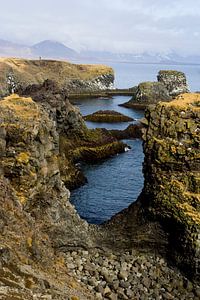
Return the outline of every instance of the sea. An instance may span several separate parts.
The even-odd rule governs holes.
[[[95,163],[87,164],[82,162],[81,168],[88,180],[87,184],[71,192],[71,196],[70,200],[75,206],[80,216],[84,219],[93,224],[100,224],[108,220],[114,215],[127,207],[137,199],[143,188],[144,180],[142,168],[144,157],[143,152],[142,141],[138,139],[122,141],[132,148],[126,152]],[[130,88],[144,81],[156,81],[157,75],[159,70],[175,70],[185,72],[189,88],[193,92],[200,91],[200,65],[173,65],[151,64],[115,63],[105,63],[113,68],[115,73],[115,88]],[[74,103],[79,108],[83,116],[99,110],[115,110],[133,118],[134,122],[108,124],[110,123],[100,123],[86,122],[87,126],[90,128],[125,129],[129,124],[137,121],[144,116],[144,111],[140,110],[130,109],[119,106],[119,104],[129,101],[130,97],[124,96],[114,96],[111,98],[94,98],[75,100]]]

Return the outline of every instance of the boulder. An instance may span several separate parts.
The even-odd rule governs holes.
[[[187,83],[186,77],[184,73],[179,71],[171,70],[160,70],[157,77],[158,81],[159,82],[163,84],[166,88],[170,96],[174,97],[180,94],[189,92],[189,89]]]
[[[163,83],[157,82],[143,82],[138,85],[138,86],[136,91],[132,98],[127,102],[119,105],[129,108],[144,109],[145,107],[149,105],[154,104],[160,101],[169,101],[172,99],[169,94],[167,89],[166,88]]]

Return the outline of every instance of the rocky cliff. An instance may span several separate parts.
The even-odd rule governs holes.
[[[55,299],[62,299],[73,294],[66,268],[60,255],[54,250],[64,244],[80,246],[84,244],[90,245],[92,241],[88,232],[88,224],[80,219],[75,210],[69,201],[69,192],[64,185],[61,179],[59,167],[59,137],[54,123],[43,109],[30,98],[23,98],[16,95],[12,95],[0,101],[0,183],[1,187],[0,191],[1,211],[0,220],[1,232],[0,285],[0,295],[4,295],[4,299],[12,299],[20,297],[16,299],[32,299],[35,294],[35,299],[40,299],[40,295],[48,298],[49,290],[51,295],[55,294]],[[80,286],[80,293],[85,298]]]
[[[186,77],[184,73],[179,71],[167,70],[163,70],[159,71],[157,78],[158,80],[158,82],[163,83],[167,90],[170,96],[176,96],[182,93],[186,93],[190,91],[189,90],[187,83]]]
[[[144,134],[145,142],[144,148],[145,154],[145,162],[144,166],[145,180],[144,189],[138,201],[112,219],[109,223],[101,227],[89,225],[79,217],[74,208],[69,201],[69,192],[61,179],[60,165],[65,165],[65,160],[60,154],[62,148],[66,160],[72,156],[74,160],[82,158],[86,160],[99,159],[102,155],[108,155],[115,147],[116,141],[101,131],[88,131],[81,125],[82,141],[78,135],[77,127],[59,129],[60,135],[56,130],[57,119],[52,106],[47,102],[49,110],[45,110],[40,104],[35,102],[30,98],[20,97],[14,94],[0,101],[0,151],[1,155],[0,168],[0,196],[1,206],[0,223],[1,229],[0,236],[1,240],[0,277],[0,294],[6,299],[14,297],[20,299],[44,299],[50,297],[57,299],[94,299],[95,295],[91,295],[73,277],[68,275],[70,268],[75,268],[76,263],[80,265],[80,259],[79,254],[68,252],[75,249],[100,249],[112,256],[112,252],[120,254],[133,249],[138,249],[143,252],[147,251],[151,253],[170,253],[175,262],[198,280],[199,272],[199,113],[199,103],[200,97],[197,93],[180,96],[174,101],[169,103],[160,103],[146,112],[146,130]],[[89,262],[83,270],[89,276],[95,277],[94,265]],[[122,260],[115,271],[119,279],[126,283],[126,273],[120,273],[120,266],[124,265]],[[112,295],[111,290],[115,289],[110,285],[111,289],[105,288],[102,293]],[[67,104],[63,112],[76,111]],[[135,257],[127,253],[128,264]],[[82,124],[77,113],[74,123]],[[105,281],[109,282],[109,278],[104,273]],[[109,257],[109,264],[114,264],[113,260]],[[66,264],[64,253],[68,255]],[[180,287],[182,295],[186,291]],[[78,273],[81,279],[81,268]],[[71,264],[73,254],[75,258]],[[101,270],[103,264],[99,262]],[[49,112],[53,114],[50,119]],[[118,293],[122,292],[119,287]]]
[[[200,281],[200,209],[199,205],[200,195],[200,122],[200,98],[199,94],[188,94],[179,95],[175,100],[168,102],[161,102],[156,105],[149,107],[146,111],[146,127],[143,131],[145,160],[144,158],[144,176],[145,180],[143,190],[136,203],[133,203],[131,206],[112,218],[105,226],[108,231],[113,232],[108,239],[113,240],[113,246],[121,248],[138,248],[142,251],[147,250],[148,252],[157,251],[163,255],[166,255],[187,274],[194,279]],[[119,240],[114,240],[117,235]]]
[[[72,64],[64,61],[42,60],[34,60],[12,59],[0,58],[0,78],[1,86],[0,97],[8,95],[12,92],[18,92],[28,88],[34,85],[41,85],[44,81],[48,79],[54,82],[67,93],[71,91],[82,92],[93,92],[101,90],[109,89],[113,87],[114,75],[112,68],[101,65],[84,65]]]
[[[199,278],[200,272],[200,208],[199,204],[200,196],[200,129],[200,96],[197,94],[182,94],[173,101],[168,103],[160,103],[155,107],[147,110],[146,115],[148,126],[144,136],[145,141],[144,146],[145,159],[144,164],[144,170],[145,182],[143,191],[149,215],[161,222],[166,230],[170,233],[170,247],[171,255],[179,266],[197,278]]]
[[[133,97],[127,102],[120,105],[129,108],[139,108],[143,109],[149,105],[158,103],[160,101],[170,101],[174,97],[182,93],[188,93],[189,91],[185,74],[182,72],[170,70],[160,70],[157,77],[158,81],[156,82],[142,82],[135,88]]]

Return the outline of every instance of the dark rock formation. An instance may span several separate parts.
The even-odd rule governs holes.
[[[119,130],[115,129],[111,130],[108,130],[109,133],[117,139],[120,140],[124,139],[137,138],[142,138],[142,133],[143,125],[140,123],[136,124],[131,124],[124,130]]]
[[[171,101],[173,97],[180,94],[189,92],[188,88],[185,73],[181,72],[169,70],[165,70],[163,71],[159,71],[157,78],[159,82],[144,82],[139,84],[133,96],[129,101],[125,103],[120,105],[128,108],[143,109],[149,105],[157,103],[160,101]]]
[[[111,110],[105,110],[103,111],[101,110],[86,116],[84,116],[84,120],[94,122],[106,122],[110,123],[121,122],[126,122],[133,121],[133,119],[132,118],[115,111]]]
[[[78,108],[74,106],[68,101],[66,90],[60,89],[56,83],[50,80],[46,80],[43,84],[30,86],[25,89],[19,91],[22,96],[31,96],[33,100],[39,103],[44,109],[55,123],[57,131],[59,134],[59,146],[60,152],[59,159],[61,176],[67,188],[73,189],[85,183],[86,179],[80,170],[73,164],[79,160],[88,160],[88,153],[92,154],[90,160],[96,160],[105,158],[117,153],[125,151],[124,150],[125,145],[116,141],[108,132],[101,130],[88,130]]]
[[[69,202],[69,193],[61,180],[58,161],[59,151],[59,139],[54,122],[50,120],[47,113],[30,98],[21,98],[13,94],[0,102],[0,153],[1,157],[0,164],[0,200],[1,204],[0,223],[1,229],[0,236],[1,242],[0,249],[1,253],[0,264],[0,287],[2,282],[7,289],[3,290],[4,299],[12,299],[18,295],[22,295],[20,299],[32,299],[34,293],[48,294],[47,288],[51,290],[51,294],[55,294],[56,300],[73,294],[73,289],[70,290],[70,284],[67,280],[67,270],[60,254],[56,255],[52,245],[58,248],[64,244],[72,245],[89,245],[93,242],[88,231],[88,224],[80,219],[73,207]],[[79,228],[78,232],[74,233],[75,228]]]
[[[136,204],[132,204],[129,208],[116,216],[106,225],[109,229],[116,227],[119,234],[123,235],[123,244],[127,247],[139,247],[143,248],[154,247],[159,251],[164,252],[183,270],[197,281],[200,281],[200,213],[199,198],[200,186],[199,182],[200,172],[200,126],[200,94],[184,94],[179,96],[174,100],[170,102],[161,102],[146,110],[146,129],[144,133],[144,151],[145,155],[144,166],[144,175],[145,179],[143,191]]]
[[[159,72],[157,77],[158,81],[158,82],[163,83],[167,90],[170,96],[176,96],[180,94],[189,92],[189,89],[187,83],[186,77],[184,73],[179,71],[169,70],[162,70],[160,71]]]
[[[199,125],[200,117],[200,98],[198,94],[184,94],[179,96],[173,101],[169,103],[161,103],[146,112],[146,117],[148,121],[148,125],[147,130],[144,136],[145,140],[144,148],[145,158],[144,170],[145,180],[144,192],[148,207],[149,215],[160,221],[170,234],[170,239],[171,255],[179,266],[196,278],[199,278],[200,272],[200,213],[199,200],[200,184],[199,180],[200,170],[200,163],[199,159],[200,155],[200,129]]]

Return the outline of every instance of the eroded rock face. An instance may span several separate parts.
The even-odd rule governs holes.
[[[168,91],[164,85],[162,83],[158,82],[144,82],[139,84],[136,92],[135,99],[138,102],[142,104],[144,103],[147,104],[153,104],[158,102],[159,101],[167,101],[171,100],[171,96],[170,98]]]
[[[23,96],[30,97],[41,105],[48,114],[51,119],[55,122],[56,128],[59,134],[64,134],[69,137],[74,136],[80,137],[80,138],[84,135],[87,130],[86,126],[84,122],[79,109],[71,104],[67,98],[68,94],[67,90],[59,88],[58,84],[51,80],[47,79],[41,84],[28,86],[27,88],[19,89],[19,93]]]
[[[167,90],[170,96],[176,96],[180,94],[189,92],[189,89],[187,83],[185,74],[183,72],[171,70],[163,70],[159,71],[157,78],[158,80],[158,82],[163,83]]]
[[[158,82],[144,82],[139,84],[135,89],[133,96],[129,101],[125,103],[120,105],[129,108],[143,109],[152,104],[156,104],[160,101],[172,101],[173,97],[183,93],[188,93],[189,89],[187,83],[185,74],[182,72],[170,70],[160,70],[157,77]]]
[[[102,65],[84,65],[72,64],[64,61],[46,60],[30,60],[6,58],[0,58],[0,82],[1,84],[0,97],[6,96],[13,92],[17,93],[34,85],[40,85],[44,83],[44,81],[48,79],[54,82],[58,85],[59,89],[63,89],[69,92],[94,92],[113,88],[114,77],[114,73],[112,68]]]
[[[169,244],[170,242],[170,254],[179,266],[195,278],[199,280],[200,270],[200,208],[199,204],[200,198],[200,158],[200,96],[197,94],[184,94],[177,97],[174,101],[167,103],[159,103],[153,108],[146,110],[146,118],[148,121],[148,126],[145,135],[144,151],[145,155],[144,170],[145,181],[143,195],[146,200],[147,211],[151,219],[159,220],[164,227],[166,231],[170,233]]]
[[[58,235],[54,233],[57,229],[66,231],[69,235],[67,239],[70,243],[70,235],[74,235],[73,230],[67,230],[67,227],[73,222],[80,224],[86,234],[87,228],[87,224],[79,219],[74,208],[69,202],[69,192],[65,187],[60,177],[59,162],[59,137],[54,122],[50,120],[47,113],[37,104],[30,98],[23,98],[15,95],[6,98],[0,102],[1,155],[0,170],[3,177],[8,179],[14,191],[16,196],[23,207],[27,211],[38,220],[43,216],[43,220],[50,224],[55,243],[57,238],[59,239]],[[77,235],[71,239],[77,244]],[[81,242],[89,238],[85,237]],[[63,226],[59,225],[63,222]]]
[[[55,254],[55,250],[65,245],[69,247],[77,246],[92,245],[92,240],[86,222],[82,221],[69,201],[69,192],[65,187],[61,179],[58,160],[59,152],[59,137],[54,123],[43,109],[30,98],[23,98],[14,94],[0,101],[0,202],[1,206],[0,219],[0,294],[3,299],[10,299],[14,297],[21,299],[41,299],[49,295],[54,295],[56,299],[65,299],[74,295],[87,300],[90,295],[78,288],[78,282],[76,289],[70,288],[70,279],[67,274],[67,270],[62,257],[59,253]]]

